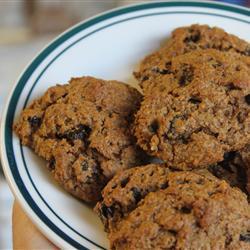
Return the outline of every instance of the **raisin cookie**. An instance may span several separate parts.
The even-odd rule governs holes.
[[[148,56],[141,62],[138,72],[134,73],[145,93],[149,87],[151,83],[149,80],[153,77],[155,73],[162,74],[166,73],[168,70],[168,62],[174,57],[183,54],[187,53],[194,50],[207,49],[212,48],[221,51],[226,51],[235,52],[245,56],[250,56],[250,44],[247,42],[233,35],[227,33],[222,29],[215,27],[210,27],[206,25],[200,25],[197,24],[186,27],[176,28],[172,33],[171,36],[163,46],[162,48]],[[167,67],[162,67],[165,63]]]
[[[81,78],[73,78],[68,84],[55,86],[48,89],[46,93],[39,99],[34,101],[28,108],[24,109],[14,128],[21,140],[22,144],[31,147],[40,156],[48,161],[48,167],[57,181],[69,192],[82,200],[90,202],[95,202],[100,198],[101,190],[108,180],[119,170],[142,164],[142,161],[145,157],[142,152],[135,144],[135,139],[132,135],[130,129],[130,125],[133,120],[134,112],[137,110],[141,100],[141,94],[136,90],[122,83],[115,81],[106,81],[90,77],[83,77]]]
[[[97,204],[96,209],[101,217],[108,222],[111,249],[249,249],[250,245],[248,234],[248,230],[250,230],[250,208],[245,195],[239,190],[235,188],[231,188],[227,183],[209,175],[187,171],[172,171],[164,166],[150,164],[152,165],[126,170],[117,174],[108,184],[103,191],[103,201]]]
[[[169,165],[181,169],[186,169],[204,167],[214,164],[223,160],[223,155],[228,152],[241,150],[250,140],[250,57],[246,57],[232,52],[222,52],[212,49],[193,51],[176,57],[169,61],[168,66],[168,71],[163,75],[159,73],[151,83],[155,85],[150,94],[146,95],[136,116],[134,129],[139,145],[150,154],[168,162]]]
[[[112,231],[116,226],[117,222],[128,215],[131,211],[135,209],[138,203],[151,192],[155,192],[162,189],[166,189],[171,183],[169,177],[175,172],[180,173],[180,177],[183,173],[170,168],[167,164],[149,164],[149,165],[137,167],[126,171],[123,171],[115,175],[109,183],[105,187],[102,192],[102,201],[97,203],[95,210],[101,219],[104,225],[106,231]],[[204,169],[200,170],[196,170],[195,173],[197,173],[202,180],[205,177],[212,180],[218,180],[212,174]]]

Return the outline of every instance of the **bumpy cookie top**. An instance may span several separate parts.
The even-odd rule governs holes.
[[[146,81],[152,77],[152,73],[156,71],[166,71],[167,69],[158,68],[159,64],[165,63],[172,58],[179,55],[187,53],[194,50],[207,49],[211,48],[222,51],[226,51],[235,52],[246,56],[250,56],[250,44],[247,42],[233,35],[229,34],[222,29],[215,27],[210,27],[206,25],[199,25],[195,24],[187,27],[183,27],[175,29],[172,33],[171,37],[160,49],[148,56],[141,62],[139,70],[134,74],[140,83],[143,88],[144,92],[147,92],[147,88],[149,88],[150,82]]]
[[[211,49],[194,51],[174,58],[161,67],[167,67],[167,70],[162,73],[156,73],[152,82],[155,86],[151,90],[151,94],[146,95],[136,116],[135,125],[135,134],[138,140],[138,144],[149,153],[162,159],[167,161],[169,165],[173,166],[180,169],[186,169],[207,166],[223,160],[223,156],[226,152],[239,150],[249,143],[250,137],[250,57],[241,56],[237,53],[223,52]]]
[[[111,249],[180,249],[184,250],[191,249],[249,249],[249,243],[247,240],[248,231],[250,227],[250,210],[247,202],[238,190],[232,190],[227,184],[222,182],[218,186],[212,185],[202,188],[196,184],[186,188],[182,187],[163,190],[149,194],[127,218],[122,220],[117,226],[119,230],[110,233]]]
[[[96,209],[101,217],[108,221],[109,237],[111,244],[111,249],[229,249],[238,249],[239,245],[243,249],[248,249],[250,246],[248,240],[247,232],[250,228],[250,208],[244,194],[236,188],[231,188],[225,181],[221,181],[205,172],[173,171],[168,169],[166,165],[156,165],[152,164],[147,166],[134,168],[120,172],[110,181],[103,191],[103,201],[97,204]]]
[[[151,192],[155,192],[159,190],[168,188],[169,186],[175,184],[171,182],[171,177],[176,171],[171,169],[165,164],[157,165],[159,164],[150,164],[148,165],[134,168],[124,171],[120,172],[113,177],[111,181],[106,185],[102,192],[102,201],[97,203],[95,210],[98,214],[104,224],[106,231],[114,230],[118,221],[125,217],[138,206],[136,205]],[[205,170],[197,171],[196,181],[202,182],[205,176],[207,179],[216,180],[218,179]],[[179,172],[181,177],[183,172],[182,172]]]
[[[141,100],[141,96],[138,91],[122,83],[115,81],[106,81],[90,77],[83,77],[81,78],[72,78],[69,84],[56,86],[49,89],[40,99],[36,100],[27,108],[23,111],[19,120],[15,125],[15,130],[20,138],[22,143],[29,146],[34,149],[37,154],[49,161],[48,166],[57,181],[63,185],[65,189],[81,199],[88,201],[96,201],[100,196],[100,191],[105,184],[118,170],[141,164],[141,152],[134,144],[135,140],[130,131],[130,123],[132,122],[134,113],[137,109]]]

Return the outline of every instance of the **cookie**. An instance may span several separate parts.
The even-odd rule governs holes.
[[[245,56],[250,56],[250,44],[247,42],[231,34],[229,34],[222,29],[215,27],[210,27],[206,25],[201,25],[195,24],[190,26],[178,28],[173,31],[170,38],[163,45],[160,49],[145,58],[141,63],[138,72],[135,72],[135,76],[138,80],[145,93],[150,86],[150,81],[147,81],[153,76],[155,72],[161,73],[163,74],[168,71],[167,63],[174,57],[190,52],[194,50],[200,50],[212,48],[220,51],[224,51],[235,52]],[[162,67],[165,63],[167,67]]]
[[[247,148],[243,148],[245,149],[238,152],[234,151],[225,154],[224,156],[224,160],[220,162],[210,166],[208,168],[209,171],[218,178],[226,181],[233,187],[237,187],[247,194],[250,194],[248,187],[247,173],[249,168],[247,163],[245,161],[243,156],[244,154],[243,152],[247,151]]]
[[[59,85],[49,88],[45,94],[39,99],[34,101],[30,106],[23,111],[14,128],[23,145],[29,146],[40,156],[48,161],[48,168],[56,180],[69,192],[82,200],[90,202],[95,202],[100,198],[101,190],[106,183],[117,171],[141,164],[145,160],[145,155],[135,144],[135,138],[131,135],[130,126],[133,120],[134,112],[138,109],[141,99],[141,94],[135,89],[117,81],[106,81],[90,77],[83,77],[81,78],[74,78],[70,80],[69,84]]]
[[[248,230],[250,230],[250,208],[245,195],[239,190],[235,188],[231,188],[227,183],[209,175],[188,171],[173,171],[169,169],[164,165],[161,166],[152,164],[147,166],[135,168],[118,173],[108,184],[103,191],[103,201],[98,203],[96,208],[101,216],[109,220],[109,236],[111,249],[240,249],[249,249],[248,234]],[[116,217],[119,213],[120,218]],[[116,216],[115,220],[112,219]]]
[[[136,115],[134,132],[139,145],[150,154],[168,162],[169,165],[180,169],[185,169],[205,167],[214,164],[223,160],[224,153],[241,150],[250,140],[250,104],[249,100],[250,94],[250,57],[240,56],[239,54],[231,52],[222,52],[212,49],[193,51],[176,57],[169,61],[168,65],[169,69],[164,74],[156,73],[151,94],[145,95],[140,109]]]
[[[238,190],[230,190],[229,186],[222,182],[218,187],[214,186],[202,189],[198,188],[197,185],[185,189],[180,192],[173,190],[164,190],[149,194],[128,217],[120,222],[118,226],[119,230],[110,233],[109,237],[110,241],[111,249],[195,249],[250,249],[248,234],[250,218],[249,217],[249,206],[247,202]]]
[[[142,166],[123,171],[115,175],[109,183],[107,184],[102,192],[102,201],[96,204],[95,210],[99,216],[103,223],[106,231],[112,231],[116,226],[117,222],[128,215],[132,211],[136,208],[137,204],[151,192],[155,192],[159,190],[168,188],[172,183],[169,178],[176,172],[181,174],[179,175],[182,176],[182,172],[179,172],[168,167],[167,164],[150,164],[146,166]],[[205,170],[200,170],[196,172],[198,174],[196,181],[201,182],[205,178],[202,176],[206,176],[206,178],[213,180],[213,179],[217,180],[218,179]]]

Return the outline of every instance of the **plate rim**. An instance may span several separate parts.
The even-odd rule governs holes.
[[[172,1],[164,2],[160,1],[156,2],[138,3],[136,4],[118,8],[107,11],[83,21],[75,25],[58,36],[50,43],[47,45],[35,56],[29,62],[14,84],[6,102],[1,123],[1,159],[5,175],[12,192],[16,197],[28,215],[44,234],[57,245],[65,248],[65,246],[70,247],[79,247],[82,249],[88,249],[81,245],[72,245],[63,237],[54,232],[53,226],[58,227],[55,225],[50,225],[50,226],[41,219],[30,203],[20,189],[20,183],[17,184],[13,174],[13,163],[9,157],[15,158],[14,154],[10,152],[9,146],[12,147],[12,129],[6,125],[13,124],[14,115],[16,107],[10,106],[14,98],[17,101],[27,81],[32,73],[49,54],[66,41],[81,31],[105,20],[118,16],[141,10],[164,7],[203,7],[213,9],[226,10],[226,11],[249,16],[250,10],[247,8],[234,5],[208,1]],[[32,204],[37,206],[35,200],[30,196]],[[7,139],[8,129],[11,136]],[[50,219],[45,215],[45,219],[50,222]],[[101,248],[103,248],[96,243],[90,242]],[[16,169],[18,173],[17,164],[16,162]],[[22,178],[19,175],[19,177],[22,182]],[[67,236],[63,231],[62,233]]]

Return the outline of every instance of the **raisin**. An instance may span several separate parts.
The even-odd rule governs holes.
[[[234,48],[230,45],[226,47],[223,47],[223,51],[229,51]]]
[[[167,69],[161,69],[159,72],[159,73],[164,75],[165,74],[171,74],[171,71]]]
[[[158,73],[163,75],[167,74],[171,74],[172,72],[168,69],[164,69],[166,68],[161,69],[157,67],[153,67],[152,70],[153,72]]]
[[[84,140],[89,137],[90,131],[91,133],[91,128],[85,125],[80,124],[77,128],[76,128],[63,134],[57,134],[57,138],[62,139],[66,138],[69,142],[73,142],[75,140]]]
[[[182,66],[182,70],[181,75],[179,79],[179,84],[180,86],[184,86],[191,82],[193,80],[194,72],[194,71],[193,67],[187,64],[185,64]]]
[[[236,71],[240,71],[241,69],[240,65],[237,65],[235,68]]]
[[[168,230],[168,232],[175,236],[177,235],[177,232],[174,230],[170,230],[172,229]]]
[[[150,78],[147,76],[143,76],[141,79],[142,82],[148,80]]]
[[[102,111],[102,107],[100,106],[96,106],[97,111],[100,111],[98,112]]]
[[[189,43],[191,42],[196,43],[200,40],[201,36],[200,31],[196,30],[198,31],[191,30],[191,34],[187,36],[184,40],[184,43]]]
[[[81,165],[81,167],[83,171],[87,171],[89,167],[87,161],[83,161]]]
[[[154,120],[149,126],[148,128],[151,133],[156,133],[159,128],[159,124],[158,124],[157,120]]]
[[[52,171],[56,168],[55,167],[56,161],[54,157],[52,157],[49,161],[47,165],[49,170]]]
[[[186,134],[184,134],[179,136],[175,139],[179,140],[182,144],[188,144],[190,141],[190,135]]]
[[[192,97],[187,101],[193,104],[196,104],[197,105],[201,103],[201,102],[200,98],[199,98],[195,96]]]
[[[84,140],[87,136],[88,138],[89,133],[91,132],[91,128],[85,125],[79,125],[77,129],[74,130],[69,132],[66,134],[66,138],[69,140]]]
[[[221,44],[217,45],[219,44],[213,44],[212,47],[213,49],[222,50],[220,51],[225,51],[225,49],[223,49]]]
[[[225,242],[226,246],[230,246],[229,245],[232,241],[233,240],[231,235],[227,235],[226,238]]]
[[[135,201],[137,203],[141,200],[142,196],[141,198],[141,193],[139,189],[135,187],[134,186],[131,190]]]
[[[199,185],[203,185],[204,183],[204,179],[201,178],[199,179],[195,182]]]
[[[127,184],[129,181],[129,177],[126,178],[121,181],[121,187],[124,188]]]
[[[191,213],[191,208],[187,207],[188,206],[183,206],[180,210],[182,213],[187,214]]]
[[[166,182],[160,185],[161,190],[162,189],[166,189],[168,187],[168,183]]]
[[[245,100],[248,105],[250,105],[250,94],[249,94],[245,96]]]
[[[224,153],[224,157],[223,155],[224,161],[230,161],[234,160],[234,159],[236,156],[236,151],[230,151],[232,152],[228,152]]]
[[[171,61],[165,63],[165,68],[169,70],[171,69],[172,63]]]
[[[240,241],[243,241],[250,242],[250,232],[249,232],[245,234],[241,234],[240,237]]]
[[[226,85],[226,86],[229,91],[234,90],[241,90],[241,88],[237,86],[234,85],[234,83],[230,83]]]
[[[103,204],[101,207],[101,211],[102,215],[106,218],[110,218],[113,217],[114,213],[114,208],[113,206],[107,207],[107,206]]]
[[[34,116],[33,117],[29,117],[28,120],[30,124],[31,128],[36,130],[41,124],[42,120],[40,117]]]
[[[203,128],[201,128],[196,131],[197,133],[201,131],[202,131],[208,135],[215,136],[213,137],[218,138],[219,134],[220,133],[214,132],[205,127]]]

